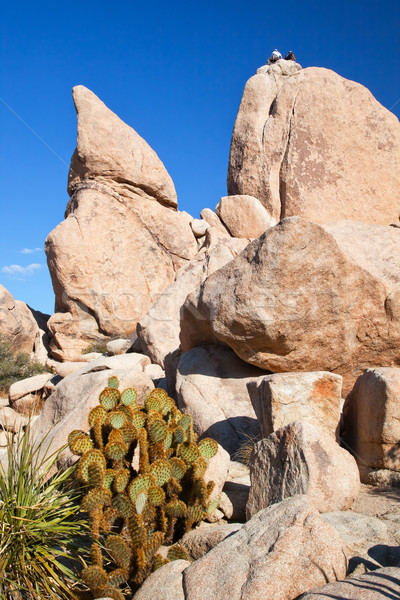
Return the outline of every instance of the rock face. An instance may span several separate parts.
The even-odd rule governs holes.
[[[333,437],[337,437],[340,418],[342,378],[338,375],[326,372],[310,372],[306,373],[287,373],[268,375],[249,387],[251,398],[259,420],[262,437],[266,437],[276,430],[297,420],[305,421],[320,427]]]
[[[366,483],[376,483],[374,479],[383,475],[380,471],[386,470],[397,473],[400,482],[400,368],[377,368],[367,370],[356,382],[354,388],[346,401],[344,409],[344,439],[352,450],[359,465],[362,480]]]
[[[186,600],[240,600],[244,599],[259,600],[271,599],[278,600],[294,600],[300,594],[315,586],[344,577],[346,573],[346,564],[343,552],[343,542],[335,530],[323,521],[315,511],[310,509],[304,496],[297,496],[258,513],[236,533],[226,538],[213,549],[183,571],[183,583]]]
[[[176,352],[180,345],[180,335],[182,308],[188,294],[197,290],[207,277],[226,264],[241,252],[247,244],[247,240],[239,240],[217,235],[215,240],[209,234],[207,243],[188,264],[181,268],[176,280],[167,288],[153,305],[150,310],[138,323],[137,332],[143,351],[156,363],[163,367],[166,356]]]
[[[139,589],[134,596],[134,600],[186,600],[182,588],[182,571],[191,564],[185,560],[175,560],[158,569],[148,577]]]
[[[247,385],[262,375],[262,371],[240,361],[230,349],[217,346],[210,346],[196,348],[182,355],[178,363],[176,379],[176,391],[177,403],[180,409],[192,415],[194,427],[197,433],[212,437],[232,455],[246,442],[247,437],[258,439],[260,434],[259,425],[249,397]]]
[[[350,453],[343,449],[327,434],[323,430],[308,423],[297,421],[275,432],[255,445],[250,460],[250,472],[251,486],[246,510],[248,519],[261,509],[298,494],[306,494],[310,505],[320,512],[343,510],[350,508],[360,488],[360,480],[356,463]]]
[[[20,301],[16,301],[7,289],[0,284],[0,334],[6,337],[11,342],[14,352],[30,353],[34,351],[35,347],[39,340],[40,334],[39,328],[36,321],[32,315],[31,311],[25,303]]]
[[[233,237],[242,238],[255,238],[260,236],[267,229],[275,225],[277,221],[273,219],[257,198],[250,196],[228,196],[222,198],[216,208],[216,212]]]
[[[350,390],[356,377],[368,366],[392,366],[400,364],[400,229],[387,226],[340,222],[324,227],[293,216],[283,220],[247,246],[242,253],[207,279],[197,294],[191,294],[186,301],[181,336],[183,351],[197,345],[218,341],[229,345],[243,359],[262,368],[276,372],[325,370],[337,373],[344,377],[344,394]],[[375,240],[379,250],[385,241],[385,250],[371,258],[372,251],[367,244]]]
[[[359,84],[345,79],[330,70],[314,67],[301,70],[298,64],[282,60],[271,66],[263,66],[246,84],[233,132],[228,171],[228,195],[246,194],[256,196],[275,219],[296,215],[320,223],[341,219],[387,224],[399,221],[400,209],[399,195],[400,181],[400,124],[396,117],[377,102],[366,88]]]
[[[144,140],[131,128],[125,124],[91,92],[82,86],[76,86],[73,94],[78,117],[78,132],[77,147],[71,161],[68,190],[71,198],[66,210],[66,219],[49,234],[45,247],[56,298],[56,311],[49,321],[49,329],[53,335],[52,346],[53,353],[57,358],[73,360],[92,339],[100,336],[117,334],[126,335],[133,332],[140,317],[144,315],[166,287],[174,281],[177,272],[197,251],[197,243],[190,226],[191,216],[176,211],[176,194],[172,181],[160,160]]]
[[[326,600],[329,598],[352,600],[381,600],[394,599],[400,597],[400,568],[396,567],[386,567],[388,568],[378,569],[372,572],[349,578],[345,580],[327,584],[301,596],[298,600]]]

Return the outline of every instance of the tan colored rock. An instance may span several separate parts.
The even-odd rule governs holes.
[[[238,531],[242,525],[238,523],[225,524],[218,524],[216,525],[203,523],[197,528],[186,533],[180,542],[186,549],[193,560],[197,560],[203,556],[228,536]]]
[[[228,195],[246,194],[256,196],[275,219],[297,215],[319,223],[340,219],[388,224],[399,221],[400,205],[397,199],[400,186],[400,127],[398,119],[375,100],[369,91],[360,84],[344,79],[332,71],[314,67],[300,70],[298,64],[279,61],[275,65],[262,67],[246,84],[233,132],[228,171]]]
[[[181,333],[181,344],[183,352],[196,345],[218,342],[228,344],[243,360],[275,372],[325,370],[343,375],[344,396],[350,390],[357,376],[368,366],[390,366],[400,364],[400,230],[389,226],[349,223],[321,226],[293,217],[283,220],[245,248],[237,257],[209,277],[197,293],[191,293],[185,303]],[[370,259],[371,252],[361,240],[365,236],[371,243],[374,239],[378,248],[382,246],[382,234],[388,247],[382,254]],[[348,247],[352,243],[354,247],[347,255]],[[345,245],[343,237],[349,238]]]
[[[197,219],[192,219],[191,224],[192,231],[196,238],[203,237],[206,233],[210,226],[205,220]]]
[[[275,432],[255,445],[250,460],[250,477],[251,481],[250,492],[246,510],[249,519],[260,510],[297,494],[306,494],[310,505],[320,512],[328,512],[350,508],[360,488],[360,481],[357,465],[353,457],[320,428],[305,422],[297,421]]]
[[[185,569],[183,576],[183,584],[186,600],[240,600],[244,599],[259,600],[271,599],[276,600],[293,600],[303,592],[323,583],[345,577],[346,571],[346,563],[343,553],[343,542],[335,529],[325,523],[315,511],[309,507],[305,496],[297,496],[261,511],[235,533],[226,538],[201,558]]]
[[[116,340],[110,340],[106,346],[108,354],[115,355],[125,354],[132,344],[132,341],[128,339],[114,339]]]
[[[72,361],[67,361],[62,363],[58,363],[54,366],[54,370],[56,374],[63,378],[67,377],[67,376],[76,371],[82,368],[83,364],[82,362]]]
[[[174,281],[176,272],[197,253],[197,243],[190,226],[190,214],[176,212],[176,196],[173,184],[163,165],[154,152],[136,133],[115,115],[91,92],[79,85],[73,92],[78,118],[78,134],[77,149],[72,157],[68,190],[72,196],[66,211],[66,219],[51,232],[46,241],[46,251],[56,297],[56,311],[49,321],[49,328],[53,336],[51,344],[53,355],[63,360],[74,360],[92,339],[116,334],[125,336],[134,332],[137,323],[167,286]]]
[[[234,454],[249,437],[258,439],[260,432],[255,413],[249,397],[247,385],[263,375],[262,371],[241,361],[230,349],[218,346],[196,347],[180,356],[176,376],[176,390],[177,404],[184,412],[188,412],[192,417],[195,431],[199,434],[214,438],[230,455]]]
[[[81,85],[73,87],[73,97],[78,119],[78,126],[77,147],[72,158],[68,184],[70,196],[77,185],[86,179],[103,177],[106,182],[112,181],[113,186],[116,182],[123,186],[145,192],[150,189],[154,197],[161,203],[175,207],[177,206],[176,193],[174,185],[163,164],[151,147],[132,128],[127,125],[100,100],[93,92]]]
[[[40,335],[38,326],[28,306],[23,302],[15,300],[8,290],[0,284],[0,335],[4,336],[10,341],[15,354],[21,352],[26,353],[30,353],[34,351],[38,336]]]
[[[400,597],[400,567],[385,567],[387,568],[378,569],[368,573],[348,578],[343,581],[339,581],[319,587],[301,596],[298,600],[326,600],[329,598],[333,598],[351,600],[381,600],[394,599]]]
[[[134,595],[134,600],[185,600],[182,585],[182,573],[191,563],[184,560],[175,560],[158,569],[150,575]]]
[[[10,407],[8,406],[0,408],[0,427],[9,432],[17,433],[23,429],[27,424],[29,419],[26,417],[18,413]]]
[[[32,394],[30,393],[14,401],[10,402],[12,409],[23,416],[27,417],[35,415],[39,415],[44,406],[45,398],[40,394]]]
[[[375,484],[374,475],[376,471],[386,470],[400,474],[400,368],[384,368],[367,369],[358,379],[344,406],[344,439],[353,452],[359,466],[362,482]]]
[[[46,384],[52,377],[52,373],[42,373],[16,382],[12,384],[9,389],[9,399],[11,403],[26,395],[32,392],[37,392],[42,390]]]
[[[246,242],[223,237],[215,241],[210,239],[206,247],[202,248],[196,255],[179,273],[175,282],[170,285],[153,305],[150,310],[138,323],[137,332],[143,351],[156,363],[164,368],[166,356],[177,351],[180,344],[181,320],[182,307],[189,293],[198,290],[200,286],[207,277],[221,267],[226,264],[241,252],[245,246]]]
[[[219,496],[221,497],[221,493],[227,478],[230,464],[230,454],[220,445],[218,445],[218,451],[216,455],[209,460],[209,464],[204,476],[204,480],[206,483],[213,481],[215,485],[213,490],[209,498],[210,501]]]
[[[350,510],[348,511],[336,511],[323,514],[322,518],[336,529],[346,544],[346,555],[349,562],[349,569],[362,562],[368,562],[380,566],[388,566],[389,550],[388,546],[389,540],[388,528],[384,521],[376,517],[368,516]]]
[[[206,221],[212,227],[216,228],[229,237],[229,233],[219,218],[214,211],[208,208],[206,208],[201,211],[200,215],[202,219]]]
[[[242,238],[257,238],[269,228],[277,224],[277,220],[272,218],[271,216],[258,199],[247,195],[236,195],[230,196],[222,197],[216,208],[216,212],[233,237]]]
[[[275,431],[295,421],[300,420],[319,426],[334,438],[338,437],[341,406],[341,395],[342,377],[332,373],[319,371],[313,372],[280,373],[266,376],[255,384],[249,386],[250,396],[258,417],[262,437],[266,437]]]

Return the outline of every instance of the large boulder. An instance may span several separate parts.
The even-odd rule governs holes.
[[[316,586],[345,577],[346,571],[346,561],[343,553],[344,544],[336,530],[321,519],[317,512],[309,507],[305,496],[297,496],[261,511],[235,533],[227,537],[214,548],[183,571],[183,586],[186,600],[239,600],[243,599],[260,600],[270,599],[277,600],[294,600],[300,594]]]
[[[367,370],[358,379],[344,406],[344,431],[343,436],[347,444],[351,448],[358,463],[362,480],[366,483],[390,483],[390,476],[395,480],[400,481],[400,368],[376,368]]]
[[[90,91],[82,86],[76,86],[73,93],[78,119],[78,132],[77,147],[71,161],[68,190],[72,198],[67,207],[64,221],[49,234],[45,248],[56,298],[55,314],[49,320],[49,329],[53,335],[52,344],[53,355],[63,360],[74,360],[91,340],[102,335],[127,335],[134,332],[138,321],[167,287],[174,281],[177,271],[197,253],[197,243],[190,226],[190,214],[176,212],[176,194],[172,181],[161,161],[150,147],[134,130],[124,123]]]
[[[29,308],[24,302],[15,300],[11,294],[5,287],[0,284],[0,335],[8,339],[11,343],[14,354],[21,353],[32,353],[39,342],[40,337],[40,333],[38,325]]]
[[[318,427],[302,421],[298,421],[280,429],[255,445],[250,460],[250,476],[251,482],[249,498],[246,506],[247,517],[250,518],[260,510],[297,494],[306,494],[311,506],[320,512],[327,512],[350,509],[361,487],[357,465],[351,454],[339,446],[330,435]]]
[[[229,348],[218,346],[197,347],[179,357],[176,378],[176,392],[177,404],[181,410],[192,415],[194,428],[198,434],[212,437],[232,455],[245,443],[253,439],[259,439],[260,433],[259,425],[250,399],[247,387],[249,383],[253,382],[264,374],[261,370],[242,362]]]
[[[189,295],[184,307],[184,319],[181,326],[181,341],[183,351],[197,345],[215,342],[227,344],[243,359],[250,363],[274,372],[329,370],[344,376],[344,394],[350,390],[357,376],[368,366],[393,366],[400,363],[400,229],[389,226],[342,222],[321,226],[296,217],[284,219],[248,245],[241,254],[209,277],[197,293]]]
[[[313,67],[302,70],[296,63],[282,60],[271,66],[263,66],[246,84],[233,131],[228,172],[228,195],[247,194],[257,197],[275,219],[296,215],[319,223],[341,219],[387,224],[399,221],[400,209],[399,195],[400,185],[400,125],[398,119],[378,102],[365,87],[342,77],[327,69]]]

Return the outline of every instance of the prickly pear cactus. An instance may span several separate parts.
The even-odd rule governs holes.
[[[89,432],[71,431],[68,441],[70,450],[80,457],[75,472],[77,480],[86,487],[87,491],[81,502],[81,510],[88,513],[93,541],[91,549],[91,564],[82,572],[82,579],[92,592],[94,598],[109,597],[115,600],[124,600],[124,589],[130,594],[137,589],[151,572],[170,561],[188,557],[185,549],[176,543],[182,535],[218,507],[219,498],[209,501],[214,486],[213,482],[205,483],[204,477],[209,461],[217,452],[218,444],[208,437],[198,443],[190,415],[181,413],[164,390],[155,388],[145,397],[144,406],[137,405],[137,392],[131,387],[120,393],[118,378],[111,377],[106,388],[99,394],[99,404],[90,411],[88,419]],[[166,558],[157,552],[161,545],[170,546]]]

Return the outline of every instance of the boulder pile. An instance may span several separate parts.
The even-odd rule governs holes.
[[[49,321],[52,375],[12,385],[4,408],[24,420],[32,411],[29,395],[42,398],[33,428],[38,441],[49,433],[53,449],[64,445],[71,430],[86,428],[88,415],[110,376],[117,375],[122,388],[135,387],[141,398],[156,386],[167,390],[181,411],[191,413],[196,434],[216,439],[220,447],[205,477],[216,482],[220,508],[181,540],[193,562],[178,559],[154,572],[135,594],[134,600],[283,600],[337,598],[382,600],[400,593],[400,126],[397,118],[378,103],[364,87],[323,68],[304,68],[292,61],[279,60],[273,65],[261,67],[246,85],[233,132],[228,171],[228,195],[216,201],[215,211],[205,207],[199,220],[179,211],[174,185],[163,164],[146,142],[82,85],[73,91],[78,120],[78,141],[70,166],[66,219],[49,234],[45,248],[56,297],[55,311]],[[4,309],[14,313],[14,324],[0,327],[30,349],[37,333],[32,323],[23,327],[7,291],[3,289]],[[107,343],[106,352],[81,354],[93,341]],[[66,464],[74,459],[67,449]]]

